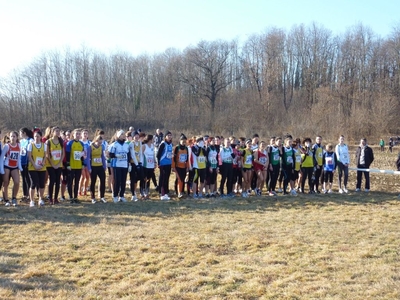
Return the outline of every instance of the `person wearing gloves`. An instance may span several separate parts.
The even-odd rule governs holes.
[[[79,187],[80,178],[82,173],[82,169],[84,166],[84,162],[86,155],[84,149],[84,144],[80,141],[81,135],[81,129],[74,129],[72,133],[73,139],[67,142],[65,153],[66,151],[66,166],[69,171],[68,184],[68,191],[70,203],[79,203],[78,197]]]
[[[362,169],[369,169],[370,166],[374,160],[373,150],[367,145],[367,141],[366,138],[364,138],[360,140],[360,144],[357,150],[356,151],[356,156],[357,168]],[[357,177],[356,192],[358,192],[361,190],[361,186],[362,176],[364,172],[365,180],[365,192],[369,192],[370,188],[370,181],[369,172],[365,171],[359,171],[358,169],[357,173]]]
[[[5,206],[11,206],[8,197],[8,188],[11,177],[14,184],[12,191],[12,205],[17,207],[17,202],[16,197],[18,193],[19,189],[20,180],[19,171],[22,172],[21,157],[20,153],[21,149],[18,139],[18,133],[14,131],[10,133],[10,143],[5,144],[1,152],[0,161],[0,174],[3,174],[3,198],[5,202]]]
[[[157,154],[157,159],[159,167],[160,173],[159,186],[161,195],[160,200],[170,200],[170,197],[168,196],[169,186],[169,180],[171,172],[172,160],[172,152],[173,148],[172,141],[172,134],[169,130],[165,136],[164,141],[160,145]]]
[[[121,128],[116,134],[117,140],[112,144],[110,148],[109,155],[112,160],[111,162],[111,166],[114,172],[114,180],[113,199],[114,203],[121,202],[127,202],[124,196],[126,185],[127,173],[130,171],[131,167],[129,164],[130,159],[134,156],[133,151],[130,144],[125,143],[125,133]]]
[[[95,190],[97,176],[100,181],[100,201],[106,204],[105,195],[105,186],[106,174],[105,172],[107,168],[105,154],[106,147],[103,142],[103,138],[101,135],[97,135],[91,144],[88,146],[87,151],[86,165],[88,170],[90,174],[90,189],[92,201],[93,204],[97,203],[95,196]]]

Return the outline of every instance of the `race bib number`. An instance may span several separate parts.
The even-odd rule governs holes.
[[[332,157],[327,157],[326,160],[326,164],[329,165],[333,165],[333,161]]]
[[[10,159],[13,160],[18,160],[19,156],[19,152],[13,151],[11,151],[10,154]]]
[[[348,162],[348,156],[346,152],[345,154],[341,155],[343,156],[343,160],[346,162]]]
[[[266,157],[260,157],[259,160],[260,163],[262,164],[266,164]]]
[[[172,153],[170,152],[168,152],[166,156],[168,158],[166,159],[171,159],[172,157]]]
[[[27,152],[25,148],[22,148],[21,151],[21,156],[26,156]]]
[[[288,156],[287,159],[287,163],[289,164],[293,163],[293,159],[292,156]]]
[[[302,156],[296,156],[296,161],[297,163],[301,163],[302,158],[300,157]]]
[[[61,159],[61,150],[54,150],[52,151],[51,152],[51,153],[53,160],[57,161]]]
[[[183,154],[185,153],[179,155],[179,162],[184,163],[187,161],[187,154]]]
[[[252,155],[248,155],[247,154],[245,163],[246,165],[251,164],[252,160]]]
[[[35,162],[36,165],[41,166],[43,165],[43,157],[36,157]]]
[[[97,157],[98,158],[94,158],[93,161],[94,163],[98,164],[102,163],[102,159]]]
[[[148,157],[150,158],[147,158],[147,163],[149,164],[153,164],[154,162],[153,158],[152,157]]]
[[[125,153],[121,153],[118,155],[122,156],[117,160],[122,161],[126,161],[127,159],[127,154]]]
[[[279,161],[279,157],[280,158],[279,154],[274,154],[273,158],[275,162],[276,161]]]
[[[323,153],[321,152],[319,152],[318,157],[322,158],[323,157]]]
[[[81,160],[82,154],[84,152],[80,151],[74,151],[73,156],[74,154],[74,160]]]
[[[205,161],[205,157],[203,156],[199,156],[198,159],[199,164],[200,163],[204,163]]]

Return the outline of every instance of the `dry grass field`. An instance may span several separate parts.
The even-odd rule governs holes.
[[[160,201],[154,195],[153,200],[142,202],[91,204],[88,196],[81,204],[64,204],[30,209],[27,204],[16,207],[0,206],[0,299],[400,299],[400,198],[400,176],[372,174],[371,193],[360,193],[319,195],[260,197],[204,200]],[[376,159],[373,168],[392,169],[397,154],[381,154],[375,149]],[[350,190],[355,191],[355,174],[351,171]]]

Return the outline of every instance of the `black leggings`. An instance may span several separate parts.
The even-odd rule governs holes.
[[[233,185],[237,183],[238,184],[241,186],[242,184],[242,172],[241,168],[237,167],[238,168],[233,168],[232,173],[233,171],[233,176],[232,183]]]
[[[92,199],[96,198],[95,197],[95,188],[97,176],[99,178],[100,182],[100,197],[103,198],[104,198],[105,194],[105,184],[106,176],[105,171],[103,166],[92,166],[91,172],[90,175],[91,179],[90,190]]]
[[[226,182],[227,192],[227,194],[231,194],[232,192],[233,186],[232,182],[233,176],[233,164],[231,163],[223,163],[221,167],[221,177],[222,175],[220,187],[221,190],[221,194],[223,194],[225,182]]]
[[[30,188],[33,190],[38,189],[36,188],[43,189],[45,186],[45,176],[46,172],[44,171],[29,171],[30,183],[31,181]]]
[[[148,195],[149,191],[150,181],[154,174],[154,169],[147,168],[143,168],[143,176],[141,181],[140,182],[140,191],[141,195],[146,194]]]
[[[138,182],[142,182],[143,180],[144,175],[143,168],[141,165],[139,166],[132,165],[132,169],[130,173],[130,187],[132,195],[134,195],[135,191],[134,188],[134,184],[136,184]]]
[[[79,184],[80,179],[81,177],[82,169],[72,169],[69,171],[68,184],[68,193],[70,198],[78,198]],[[72,189],[73,185],[74,183],[74,189]]]
[[[269,178],[270,178],[269,190],[270,192],[275,191],[276,186],[278,179],[280,169],[280,165],[278,164],[276,165],[272,165],[273,170],[271,171],[270,169],[270,174]]]
[[[55,169],[52,167],[48,167],[47,170],[49,177],[50,180],[48,189],[50,198],[54,200],[58,198],[60,187],[60,183],[62,170],[61,168]],[[53,190],[55,190],[54,197],[53,196]]]
[[[293,168],[291,164],[287,165],[282,166],[283,179],[283,192],[286,193],[287,193],[287,188],[289,184],[292,179],[293,174]]]
[[[304,189],[306,180],[308,177],[308,183],[310,192],[311,191],[313,191],[313,180],[312,178],[314,170],[314,167],[303,167],[302,170],[302,176],[301,189],[304,194]]]
[[[319,166],[319,168],[316,168],[315,175],[315,179],[314,183],[315,187],[315,190],[318,191],[319,183],[322,178],[323,180],[323,177],[321,177],[323,168],[322,166]]]
[[[171,172],[171,165],[164,165],[159,167],[160,171],[160,177],[159,184],[161,195],[163,195],[168,194],[169,190],[169,180]]]
[[[128,170],[128,168],[119,167],[115,167],[113,168],[114,172],[114,186],[113,197],[124,197],[125,190],[126,188],[126,182]]]
[[[208,170],[208,174],[209,182],[208,180],[209,185],[214,185],[216,183],[217,173],[217,169],[212,169],[212,171],[211,173],[209,167]]]
[[[23,192],[23,196],[28,196],[29,194],[29,188],[31,184],[30,176],[29,173],[28,168],[28,164],[26,165],[22,165],[22,173],[21,171],[22,182]]]

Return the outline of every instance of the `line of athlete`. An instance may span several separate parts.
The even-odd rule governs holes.
[[[44,205],[46,198],[51,205],[66,200],[66,192],[71,203],[79,203],[78,197],[90,194],[92,203],[107,202],[105,197],[106,185],[111,193],[113,202],[126,202],[126,184],[129,173],[131,201],[150,199],[150,182],[154,184],[161,200],[169,200],[171,193],[169,185],[171,172],[175,174],[175,194],[180,198],[189,196],[194,198],[248,196],[253,193],[259,196],[264,192],[271,197],[279,193],[295,195],[299,192],[305,193],[305,184],[308,183],[308,193],[320,193],[320,182],[323,187],[322,192],[331,194],[334,171],[339,169],[338,184],[340,193],[347,193],[349,152],[343,136],[339,137],[339,142],[334,148],[330,143],[323,148],[321,136],[317,136],[313,145],[311,138],[293,140],[292,136],[271,138],[269,143],[260,140],[256,133],[251,139],[230,137],[229,138],[204,136],[192,137],[188,139],[183,133],[179,137],[179,141],[173,146],[171,132],[166,132],[165,136],[158,130],[155,136],[132,130],[118,130],[108,144],[104,137],[104,130],[97,130],[90,141],[88,130],[80,129],[61,131],[58,126],[47,128],[44,134],[38,129],[21,128],[19,133],[14,131],[4,137],[0,155],[0,186],[2,185],[4,204],[17,206],[17,197],[21,177],[22,183],[23,201],[28,201],[31,207]],[[12,194],[9,198],[8,191],[11,178],[13,182]],[[154,170],[159,169],[158,185]],[[49,182],[46,197],[44,186]],[[96,184],[98,179],[98,190],[96,198]],[[109,176],[106,184],[106,171]]]

